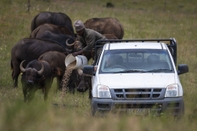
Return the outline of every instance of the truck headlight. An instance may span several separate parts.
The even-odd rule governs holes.
[[[166,90],[165,97],[177,97],[178,95],[178,85],[177,84],[174,84],[167,86]]]
[[[108,86],[102,85],[98,85],[97,88],[97,94],[98,98],[111,98],[110,90],[109,90]]]

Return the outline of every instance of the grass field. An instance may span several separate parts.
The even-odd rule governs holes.
[[[49,2],[41,0],[30,0],[31,4],[30,11],[27,13],[27,0],[1,0],[0,3],[0,131],[31,131],[35,130],[42,131],[79,131],[77,130],[96,131],[125,131],[129,130],[140,131],[183,131],[187,130],[192,131],[196,130],[197,126],[197,94],[196,86],[197,84],[197,67],[197,36],[196,38],[197,30],[197,1],[193,0],[175,0],[171,1],[161,0],[123,0],[118,2],[117,0],[59,0],[49,0]],[[23,98],[21,85],[19,77],[19,87],[16,89],[13,88],[13,82],[11,77],[10,62],[10,57],[11,49],[21,38],[29,37],[30,33],[30,26],[32,18],[41,11],[52,11],[65,13],[70,16],[73,22],[79,19],[83,21],[93,17],[107,17],[109,16],[117,18],[123,24],[125,32],[124,39],[139,38],[176,38],[178,45],[178,64],[184,63],[189,65],[189,73],[180,76],[181,81],[184,89],[185,111],[185,114],[183,118],[179,120],[174,120],[173,118],[165,116],[159,118],[151,116],[144,117],[128,116],[122,116],[111,114],[109,116],[96,118],[91,116],[90,107],[90,102],[88,98],[88,92],[83,94],[79,93],[73,94],[67,94],[63,100],[60,99],[60,92],[55,92],[56,87],[55,80],[53,86],[53,87],[50,93],[50,99],[46,102],[43,101],[43,95],[38,90],[35,100],[30,104],[23,103]],[[110,2],[114,4],[114,8],[106,8],[106,2]]]

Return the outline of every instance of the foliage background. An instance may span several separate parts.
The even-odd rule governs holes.
[[[174,0],[170,1],[162,0],[123,0],[119,1],[113,0],[56,0],[30,0],[31,7],[29,13],[27,10],[27,0],[1,0],[0,3],[0,130],[5,131],[11,130],[18,131],[24,130],[29,131],[35,130],[50,131],[54,130],[58,131],[73,130],[71,131],[80,130],[96,130],[112,130],[117,131],[121,130],[150,131],[172,131],[189,130],[191,131],[196,129],[197,115],[197,89],[196,91],[197,80],[196,70],[197,64],[197,36],[196,38],[197,30],[197,1],[193,0]],[[93,17],[116,17],[123,24],[125,31],[124,39],[137,38],[176,38],[178,45],[178,64],[183,63],[188,64],[190,71],[186,74],[180,76],[181,81],[184,89],[185,111],[184,117],[180,120],[176,120],[164,116],[160,118],[152,117],[121,116],[112,114],[103,118],[104,117],[92,117],[90,111],[90,103],[87,92],[83,94],[77,92],[73,95],[68,93],[62,101],[60,98],[60,93],[55,91],[55,81],[52,89],[50,93],[50,98],[48,102],[43,102],[42,94],[38,90],[35,100],[30,105],[23,102],[22,90],[19,77],[19,87],[16,89],[13,88],[13,82],[11,78],[10,61],[10,53],[12,46],[18,42],[21,38],[29,37],[30,33],[30,26],[32,18],[41,11],[48,11],[63,12],[70,16],[73,22],[79,19],[83,21]],[[111,2],[115,6],[112,8],[106,8],[106,2]]]

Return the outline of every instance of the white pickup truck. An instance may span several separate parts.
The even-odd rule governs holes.
[[[101,53],[95,56],[93,65],[86,65],[83,69],[84,74],[91,75],[91,99],[92,113],[94,116],[96,112],[126,112],[131,114],[144,115],[151,113],[161,114],[166,111],[170,111],[173,115],[177,116],[182,115],[184,111],[183,89],[178,75],[188,72],[188,66],[185,64],[179,64],[176,70],[177,52],[177,44],[175,38],[171,38],[167,39],[147,39],[125,40],[113,40],[97,41],[95,45],[95,51],[102,49]]]

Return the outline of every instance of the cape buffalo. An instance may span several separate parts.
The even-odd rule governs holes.
[[[122,39],[124,35],[124,29],[122,25],[118,19],[111,17],[106,17],[104,18],[91,18],[85,21],[84,24],[86,28],[94,29],[95,30],[102,34],[112,34],[118,38],[118,39]]]
[[[74,32],[71,32],[68,28],[64,26],[60,26],[52,24],[46,24],[48,23],[44,24],[43,24],[34,29],[31,33],[30,38],[41,38],[43,37],[49,32],[57,34],[64,34],[69,35],[73,37],[75,37],[75,36]]]
[[[25,38],[21,40],[16,44],[12,47],[11,52],[11,64],[12,74],[12,78],[14,81],[14,87],[17,87],[18,83],[18,77],[20,73],[20,69],[19,67],[20,63],[24,60],[27,60],[24,62],[24,66],[26,66],[26,64],[32,60],[37,59],[39,56],[48,51],[56,51],[61,52],[67,54],[66,50],[60,45],[56,43],[49,41],[41,40],[37,39]]]
[[[74,47],[69,45],[70,44],[72,44],[75,40],[76,39],[72,37],[72,36],[64,34],[58,34],[48,31],[46,31],[41,34],[34,37],[34,38],[38,38],[44,40],[49,40],[57,43],[64,47],[68,52],[72,52],[74,51]]]
[[[54,73],[54,77],[57,77],[57,85],[59,90],[63,89],[62,88],[62,82],[61,84],[64,74],[66,71],[65,61],[66,55],[60,52],[54,51],[49,51],[41,55],[38,59],[39,61],[43,60],[48,62],[52,68],[53,69],[59,69]],[[82,77],[81,76],[78,72],[77,68],[76,70],[73,70],[70,76],[70,78],[68,82],[69,91],[70,93],[74,93],[76,88],[77,88],[78,85],[81,80]]]
[[[23,73],[21,79],[22,86],[24,98],[25,103],[27,101],[31,101],[33,98],[35,94],[35,93],[38,89],[42,89],[42,90],[44,94],[44,100],[46,101],[48,97],[48,93],[53,81],[53,75],[54,69],[52,68],[51,67],[49,63],[45,61],[41,61],[33,60],[29,62],[25,68],[23,66],[24,61],[23,60],[20,64],[20,68]]]
[[[60,72],[56,72],[54,75],[54,77],[57,77],[57,80],[58,88],[61,89],[61,83],[64,73],[66,69],[65,65],[65,61],[66,55],[60,52],[56,51],[49,51],[41,55],[38,59],[39,60],[43,60],[48,62],[53,69],[58,68],[58,71]]]
[[[56,25],[63,26],[67,27],[74,35],[74,32],[71,19],[70,18],[67,14],[59,12],[41,12],[35,16],[32,20],[31,25],[31,32],[40,25],[47,23],[53,24]]]

